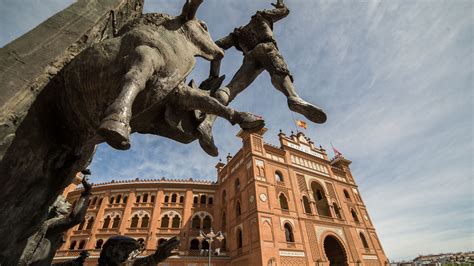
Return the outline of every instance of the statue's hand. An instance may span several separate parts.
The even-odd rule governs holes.
[[[82,184],[84,188],[84,193],[89,194],[90,194],[90,193],[92,186],[88,181],[86,176],[84,176],[82,180]]]
[[[177,237],[173,237],[161,244],[160,244],[156,251],[154,255],[156,262],[160,262],[173,255],[175,254],[171,251],[176,248],[177,248],[180,242],[180,241]]]
[[[277,3],[276,4],[272,3],[270,4],[276,8],[281,8],[285,6],[283,2],[283,0],[277,0]]]

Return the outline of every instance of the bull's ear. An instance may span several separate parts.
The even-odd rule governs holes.
[[[185,4],[183,5],[182,12],[180,16],[186,20],[189,20],[194,19],[196,13],[199,6],[203,1],[204,0],[186,0]]]

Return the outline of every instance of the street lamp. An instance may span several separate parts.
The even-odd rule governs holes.
[[[208,258],[208,266],[211,266],[211,259],[212,247],[212,243],[216,238],[220,243],[224,238],[224,236],[220,230],[217,234],[214,233],[212,228],[210,228],[210,232],[207,234],[203,234],[205,233],[201,230],[197,238],[201,243],[204,239],[205,240],[209,243]]]

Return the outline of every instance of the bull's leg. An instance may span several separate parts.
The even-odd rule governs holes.
[[[147,46],[139,46],[129,55],[130,61],[130,66],[125,76],[122,78],[119,96],[115,100],[105,111],[105,116],[101,122],[98,132],[108,144],[117,149],[125,150],[130,148],[130,143],[129,138],[131,130],[129,123],[132,115],[132,106],[136,97],[145,87],[147,81],[157,67],[159,62],[159,57],[155,50]]]
[[[228,85],[217,90],[214,96],[220,103],[226,105],[236,97],[241,92],[247,88],[258,76],[263,70],[255,62],[252,57],[245,56],[243,62],[243,63]],[[197,130],[199,134],[199,142],[202,148],[208,153],[217,152],[217,148],[214,143],[212,135],[212,127],[217,117],[216,115],[208,114],[203,122],[198,126]]]
[[[207,114],[217,116],[223,117],[233,124],[239,124],[242,129],[252,131],[259,131],[264,125],[264,120],[261,118],[246,112],[240,112],[233,109],[222,104],[216,99],[210,96],[204,92],[198,89],[194,89],[188,86],[182,86],[174,90],[176,94],[173,98],[173,103],[186,110],[199,110]],[[205,150],[208,154],[217,156],[217,148]]]

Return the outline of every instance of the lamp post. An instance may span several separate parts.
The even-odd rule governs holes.
[[[204,234],[204,233],[201,229],[199,234],[200,235],[196,238],[200,241],[206,240],[209,244],[208,257],[208,266],[211,266],[211,261],[212,247],[212,243],[216,238],[220,243],[224,238],[224,236],[220,230],[217,234],[214,233],[212,228],[210,228],[210,232],[208,234]]]

